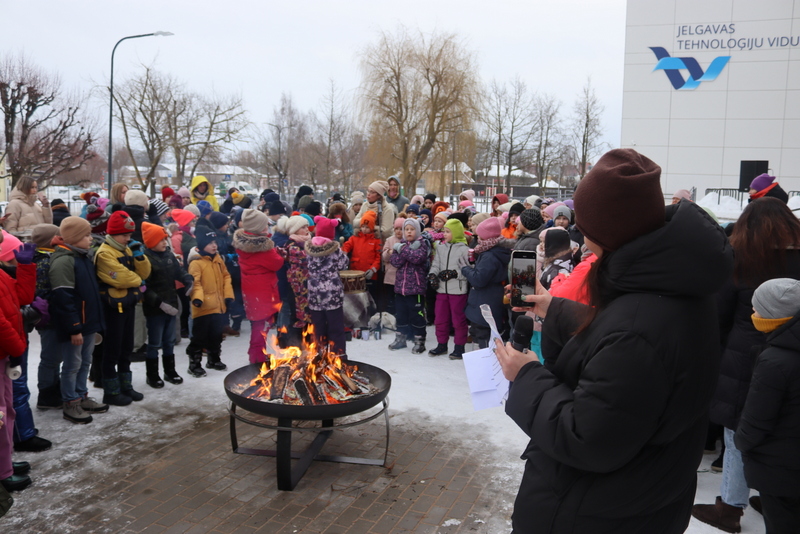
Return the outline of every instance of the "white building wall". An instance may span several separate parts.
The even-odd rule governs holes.
[[[662,166],[662,187],[667,194],[681,188],[697,187],[699,196],[708,188],[738,188],[740,160],[769,160],[770,173],[776,176],[785,190],[800,190],[800,0],[660,0],[628,0],[621,146],[635,148]],[[658,60],[650,47],[662,47],[674,58],[695,58],[704,71],[719,55],[731,57],[715,81],[703,81],[694,89],[676,90],[663,70],[654,70]],[[688,70],[679,70],[683,80],[689,77]]]

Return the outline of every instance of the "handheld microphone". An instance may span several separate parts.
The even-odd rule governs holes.
[[[532,317],[525,315],[521,315],[516,320],[512,337],[511,338],[511,344],[514,349],[521,352],[525,352],[529,350],[534,327],[534,321]]]

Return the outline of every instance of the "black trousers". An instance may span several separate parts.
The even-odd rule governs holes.
[[[338,355],[346,354],[346,347],[343,306],[333,310],[310,310],[311,318],[314,329],[314,335],[318,350],[329,343],[332,345],[332,352]]]
[[[405,295],[395,294],[395,300],[397,328],[397,332],[403,333],[410,339],[416,336],[421,336],[424,340],[426,336],[425,299],[424,295]]]
[[[800,498],[794,497],[789,497],[773,496],[761,493],[761,497],[762,507],[767,534],[793,534],[798,532],[800,528]]]
[[[106,327],[102,342],[103,352],[102,379],[117,379],[117,373],[126,373],[131,371],[130,358],[133,348],[135,313],[135,308],[123,308],[121,313],[119,309],[103,304]]]
[[[221,352],[221,346],[224,326],[227,324],[227,314],[210,314],[193,318],[193,323],[191,339],[186,351],[188,356],[198,355],[202,354],[203,349],[206,349],[210,355],[219,355]]]

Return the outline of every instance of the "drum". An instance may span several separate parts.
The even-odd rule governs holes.
[[[366,276],[364,271],[352,270],[339,271],[339,275],[344,287],[344,294],[361,293],[366,292]]]

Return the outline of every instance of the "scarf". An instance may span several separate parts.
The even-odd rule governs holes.
[[[294,241],[300,243],[304,243],[310,240],[312,236],[310,234],[304,235],[291,234],[289,237]]]
[[[116,241],[111,235],[107,235],[104,242],[116,250],[120,251],[125,252],[127,248],[127,245],[123,245]]]
[[[750,195],[750,198],[754,200],[763,197],[770,191],[779,184],[777,183],[779,182],[774,182],[764,189],[755,193]]]
[[[200,200],[204,200],[208,195],[211,189],[209,185],[209,187],[205,193],[201,193],[196,189],[192,191],[193,195]]]
[[[88,255],[89,251],[89,249],[85,249],[76,247],[72,245],[66,244],[64,246],[69,249],[79,254],[84,255]]]
[[[505,238],[501,236],[497,237],[484,240],[482,238],[474,249],[474,253],[476,256],[492,248]]]

